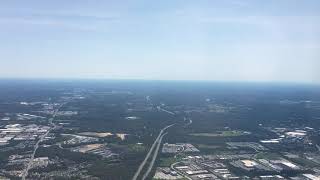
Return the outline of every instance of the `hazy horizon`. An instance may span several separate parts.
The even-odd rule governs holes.
[[[21,1],[13,0],[0,2],[0,79],[13,78],[73,79],[168,80],[241,82],[279,82],[320,84],[320,40],[320,2],[315,0],[297,1],[299,0],[267,1],[236,0],[220,1],[149,1],[142,0],[136,1],[93,1],[81,0],[76,2],[59,0],[55,1]]]

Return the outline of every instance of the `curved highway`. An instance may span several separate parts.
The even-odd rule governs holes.
[[[145,173],[142,178],[142,180],[145,180],[148,176],[150,173],[152,169],[158,154],[161,143],[163,138],[167,133],[166,133],[164,134],[160,137],[160,138],[155,151],[151,161],[149,167]]]
[[[174,125],[175,124],[170,124],[172,125],[169,125],[165,127],[162,129],[161,130],[159,134],[152,145],[150,149],[145,158],[138,168],[138,169],[134,175],[132,179],[132,180],[136,180],[140,174],[147,161],[152,153],[153,149],[156,147],[157,143],[159,143],[163,133],[165,130]]]

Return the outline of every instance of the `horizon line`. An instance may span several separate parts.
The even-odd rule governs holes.
[[[218,83],[241,83],[264,84],[268,84],[299,85],[305,85],[320,86],[320,82],[305,82],[283,81],[264,81],[242,80],[221,80],[199,79],[154,79],[132,78],[91,78],[69,77],[0,77],[0,81],[5,80],[16,80],[27,81],[31,80],[46,81],[143,81],[148,82],[152,81],[165,82],[197,82]]]

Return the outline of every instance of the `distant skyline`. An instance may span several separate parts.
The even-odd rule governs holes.
[[[320,84],[320,0],[270,0],[266,1],[252,0],[163,0],[159,1],[133,0],[118,1],[114,0],[79,0],[75,1],[61,0],[50,1],[32,0],[25,1],[9,0],[0,2],[0,78],[69,78],[92,79],[136,79],[159,80],[189,80],[279,82],[311,83]]]

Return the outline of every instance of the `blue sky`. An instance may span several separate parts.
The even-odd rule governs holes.
[[[52,1],[44,0],[30,0],[26,1],[10,0],[0,1],[0,78],[86,78],[129,79],[198,80],[233,81],[258,81],[320,83],[320,1],[314,0],[270,0],[266,1],[234,0],[165,0],[157,1],[137,0],[133,1],[105,0],[56,0]]]

